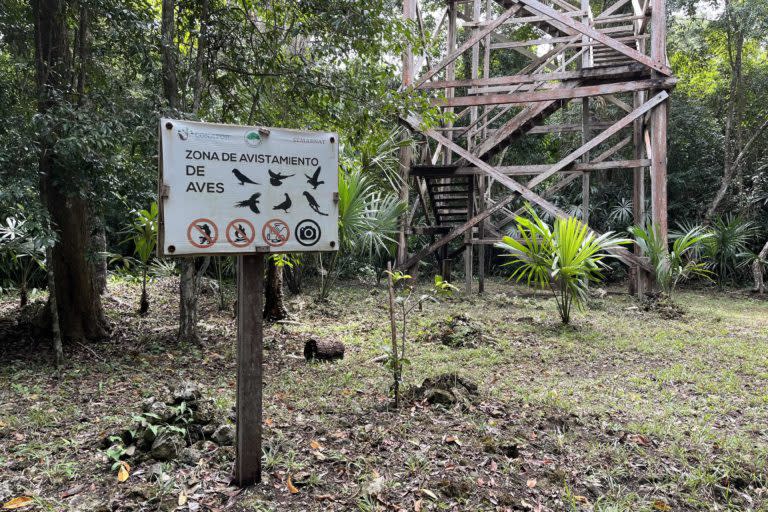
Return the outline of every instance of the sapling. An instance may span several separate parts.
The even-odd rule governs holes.
[[[403,366],[411,363],[406,357],[407,326],[410,314],[416,309],[421,310],[424,302],[438,302],[435,296],[428,294],[423,294],[416,297],[414,293],[414,287],[408,283],[413,277],[400,271],[393,271],[389,262],[387,268],[389,299],[389,307],[391,330],[391,346],[385,348],[387,354],[386,367],[393,372],[393,384],[394,404],[395,408],[399,407],[400,395],[400,384],[402,380],[402,374]],[[440,276],[435,276],[434,289],[434,294],[443,297],[449,296],[458,289]],[[398,345],[397,320],[395,316],[399,316],[400,329],[399,346]],[[398,283],[402,283],[398,294],[395,289]]]

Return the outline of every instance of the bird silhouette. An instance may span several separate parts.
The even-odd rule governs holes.
[[[246,176],[241,172],[237,169],[233,169],[232,172],[236,178],[240,183],[238,183],[242,186],[246,183],[257,185],[259,185],[259,183],[255,182]]]
[[[306,174],[304,175],[308,178],[307,183],[308,183],[313,186],[313,190],[316,190],[319,185],[326,183],[323,181],[318,181],[319,176],[321,169],[319,166],[311,177]]]
[[[296,175],[283,175],[280,173],[275,173],[268,169],[268,173],[270,177],[270,184],[273,186],[278,186],[282,185],[282,181],[286,179]]]
[[[199,236],[200,244],[210,244],[212,241],[212,235],[210,226],[206,223],[202,224],[199,224],[195,226],[206,234]]]
[[[324,216],[328,216],[328,214],[327,213],[323,213],[319,211],[319,205],[313,196],[308,192],[304,191],[303,194],[306,198],[310,206],[314,211],[320,215]]]
[[[259,214],[260,212],[258,206],[261,193],[257,192],[252,195],[248,200],[238,202],[233,206],[240,207],[249,207],[252,212]]]
[[[285,193],[285,200],[281,203],[273,207],[273,210],[283,210],[287,213],[292,204],[292,201],[287,193]]]

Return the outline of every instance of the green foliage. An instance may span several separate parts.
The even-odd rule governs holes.
[[[610,232],[597,236],[584,224],[574,217],[556,219],[552,228],[540,218],[529,204],[525,207],[530,218],[518,216],[516,219],[518,239],[507,236],[496,246],[508,252],[505,256],[513,260],[503,265],[512,265],[514,270],[509,277],[543,289],[550,289],[554,295],[562,322],[569,323],[573,305],[582,310],[587,298],[587,287],[589,282],[597,282],[603,278],[602,271],[606,266],[603,260],[610,255],[607,251],[629,242],[628,240],[616,237]]]
[[[710,236],[705,239],[703,245],[704,258],[710,261],[713,269],[717,274],[719,286],[723,286],[726,280],[735,276],[739,267],[746,261],[750,254],[749,245],[757,235],[758,230],[754,222],[746,220],[729,212],[728,214],[716,217],[707,230]]]
[[[45,268],[46,249],[52,246],[55,242],[55,236],[33,217],[28,217],[23,207],[19,206],[15,216],[7,217],[4,225],[0,225],[0,275],[5,276],[20,292],[20,303],[22,307],[27,303],[29,284],[38,276],[44,283],[43,272]],[[0,281],[0,292],[4,289]]]
[[[153,257],[157,241],[158,225],[158,206],[156,202],[152,202],[149,209],[135,210],[133,212],[134,217],[132,222],[128,227],[126,231],[130,237],[123,242],[131,241],[133,244],[135,257],[134,261],[138,263],[141,269],[142,277],[142,292],[139,312],[142,316],[147,313],[149,309],[149,303],[146,285],[150,261]]]
[[[694,226],[685,231],[674,234],[671,249],[665,243],[657,225],[649,225],[645,228],[635,226],[628,228],[643,254],[648,257],[653,268],[656,281],[663,292],[672,297],[678,284],[695,276],[709,278],[712,273],[708,268],[707,264],[698,258],[698,252],[712,235],[701,226]]]
[[[368,259],[381,259],[391,255],[396,243],[395,236],[398,230],[399,217],[405,212],[405,205],[393,194],[385,194],[378,189],[369,175],[364,173],[354,165],[351,170],[339,172],[339,228],[340,250],[332,255],[321,290],[321,298],[326,298],[332,285],[338,276],[337,267],[340,251],[343,256],[360,257]]]
[[[435,276],[433,295],[425,294],[414,296],[414,288],[410,283],[413,277],[398,270],[387,270],[390,299],[391,345],[384,345],[383,349],[387,357],[385,365],[393,374],[393,384],[392,388],[396,407],[398,407],[400,399],[400,384],[402,380],[403,366],[410,364],[410,360],[406,358],[406,347],[408,323],[409,317],[417,309],[422,311],[425,302],[439,302],[435,296],[447,297],[452,294],[456,287],[443,280],[441,276]],[[398,346],[398,338],[395,309],[399,315],[400,325],[400,342]]]

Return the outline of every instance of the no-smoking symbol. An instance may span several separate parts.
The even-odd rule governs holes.
[[[226,238],[231,245],[238,248],[243,248],[252,244],[255,240],[256,232],[252,223],[245,219],[239,218],[232,221],[227,225],[226,232]]]
[[[287,223],[280,219],[272,219],[265,223],[262,229],[262,236],[264,241],[270,246],[275,247],[279,247],[283,245],[287,242],[290,235],[290,229]]]
[[[213,246],[218,239],[218,228],[214,222],[206,218],[199,218],[190,223],[187,230],[187,236],[188,240],[194,247],[201,248],[209,248]]]

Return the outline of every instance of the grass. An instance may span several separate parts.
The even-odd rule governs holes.
[[[203,296],[201,316],[202,346],[175,342],[175,285],[170,279],[153,282],[151,316],[142,319],[135,314],[138,286],[112,279],[106,303],[115,327],[110,343],[89,345],[96,355],[75,344],[66,347],[69,366],[58,381],[52,375],[48,345],[27,336],[25,344],[0,336],[0,479],[11,493],[35,496],[41,510],[95,509],[113,499],[157,510],[188,490],[190,500],[214,508],[231,503],[238,510],[381,510],[396,507],[412,510],[418,501],[423,510],[589,510],[601,511],[730,510],[768,511],[768,303],[737,293],[682,291],[677,298],[687,312],[682,318],[667,320],[638,308],[632,297],[611,293],[586,313],[576,313],[572,326],[559,325],[554,301],[501,281],[491,281],[485,296],[461,296],[426,308],[413,316],[405,388],[440,373],[456,372],[479,384],[479,396],[470,410],[448,410],[413,402],[394,412],[389,407],[390,372],[374,360],[388,339],[385,290],[351,284],[338,288],[331,303],[316,303],[309,295],[288,298],[299,324],[268,327],[264,395],[266,428],[264,446],[265,484],[238,495],[228,484],[233,451],[220,450],[195,469],[171,463],[166,483],[149,480],[150,461],[136,461],[129,482],[118,484],[98,442],[106,435],[127,427],[146,396],[160,396],[186,378],[199,381],[223,418],[234,406],[235,365],[234,322],[229,311],[218,312],[214,296]],[[484,328],[487,339],[471,349],[415,341],[451,314],[465,314]],[[348,347],[343,362],[307,365],[300,356],[307,337],[340,339]],[[485,441],[517,444],[521,457],[511,458],[483,449]],[[308,482],[296,495],[287,491],[286,478],[304,471]],[[16,306],[11,300],[0,304],[0,313],[11,319]],[[61,492],[77,484],[85,487],[72,497],[61,498]],[[379,477],[382,487],[375,495],[365,491]],[[13,331],[9,322],[0,325],[0,335]],[[446,436],[458,437],[460,444],[445,442]],[[320,442],[321,450],[310,448],[310,441]]]

